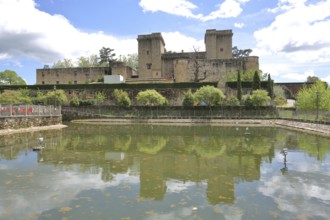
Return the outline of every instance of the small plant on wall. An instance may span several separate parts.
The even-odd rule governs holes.
[[[189,91],[185,93],[184,98],[182,104],[184,107],[189,107],[194,105],[194,96],[191,91],[190,89]]]
[[[114,95],[116,102],[116,104],[120,107],[130,107],[131,105],[131,101],[129,97],[127,92],[122,90],[115,89],[114,91]]]

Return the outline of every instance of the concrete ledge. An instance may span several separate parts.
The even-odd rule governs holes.
[[[18,133],[32,132],[37,131],[46,130],[61,129],[66,127],[68,126],[61,124],[56,125],[43,126],[35,127],[24,128],[16,129],[6,129],[0,130],[0,136],[4,135],[8,135]]]

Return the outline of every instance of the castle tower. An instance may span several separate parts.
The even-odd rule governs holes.
[[[161,55],[164,53],[165,43],[161,33],[153,33],[149,35],[138,35],[138,44],[139,74],[139,78],[143,79],[152,78],[160,78],[162,77],[161,66],[162,62],[161,59]]]
[[[209,29],[211,30],[207,30],[205,36],[204,40],[206,49],[206,58],[209,59],[231,59],[232,57],[232,37],[233,35],[232,30],[221,30]]]

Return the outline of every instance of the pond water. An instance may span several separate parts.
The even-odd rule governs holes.
[[[264,127],[245,127],[154,125],[96,125],[68,124],[67,128],[60,130],[44,131],[6,136],[0,136],[0,219],[63,219],[206,219],[330,219],[330,142],[328,138],[278,128]],[[40,145],[45,148],[37,153],[31,149]],[[280,152],[287,147],[287,156]],[[39,137],[43,137],[44,141],[38,144]]]

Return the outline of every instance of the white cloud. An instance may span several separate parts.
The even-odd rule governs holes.
[[[189,52],[194,51],[194,48],[198,48],[200,52],[205,50],[205,45],[203,40],[198,41],[194,38],[186,36],[178,32],[168,32],[166,33],[162,33],[166,46],[167,51],[171,51],[180,52],[183,50],[185,52]]]
[[[236,17],[240,15],[242,11],[242,10],[241,6],[239,2],[235,0],[226,0],[221,4],[219,5],[219,9],[210,13],[210,14],[201,18],[202,21],[206,21],[213,20],[219,18],[225,18]]]
[[[190,18],[198,19],[202,21],[206,21],[213,20],[220,18],[225,18],[236,17],[240,15],[242,11],[241,5],[249,1],[250,0],[226,0],[218,5],[218,9],[205,16],[201,14],[194,14],[193,11],[198,9],[199,7],[189,1],[185,0],[141,0],[139,4],[143,9],[144,12],[150,11],[155,12],[161,11],[166,13],[185,17]]]
[[[234,26],[237,28],[242,28],[246,25],[243,23],[234,23]]]
[[[268,11],[272,13],[276,13],[280,11],[288,11],[288,10],[302,6],[304,6],[305,2],[307,2],[307,0],[279,0],[278,5],[277,7],[272,9],[268,9]]]
[[[276,17],[273,23],[269,26],[255,32],[254,35],[257,42],[257,48],[267,51],[272,54],[280,54],[296,62],[304,63],[307,62],[330,62],[330,32],[325,30],[330,30],[330,22],[329,18],[330,10],[330,0],[320,2],[316,4],[305,5],[304,1],[282,0],[283,3],[290,3],[289,5],[292,9],[284,12]]]
[[[95,33],[88,33],[80,31],[69,22],[66,18],[61,15],[51,15],[41,11],[36,8],[36,3],[32,0],[13,0],[9,1],[0,1],[0,50],[1,52],[0,59],[4,60],[9,58],[16,59],[23,56],[37,60],[46,63],[53,63],[59,59],[68,58],[76,58],[83,55],[97,54],[99,49],[104,46],[113,48],[117,54],[129,54],[137,51],[137,43],[135,39],[119,39],[101,32]]]
[[[198,18],[202,16],[200,15],[194,15],[192,11],[193,10],[198,8],[197,6],[190,2],[185,0],[141,0],[139,4],[143,9],[144,12],[149,11],[154,12],[161,11],[166,13],[171,14],[182,16],[190,18]]]
[[[325,76],[327,77],[322,77],[321,80],[324,81],[326,81],[330,86],[330,76]]]
[[[303,73],[297,73],[291,72],[281,75],[281,78],[288,80],[295,81],[306,81],[309,75],[310,76],[315,76],[315,74],[313,70],[309,70]]]

